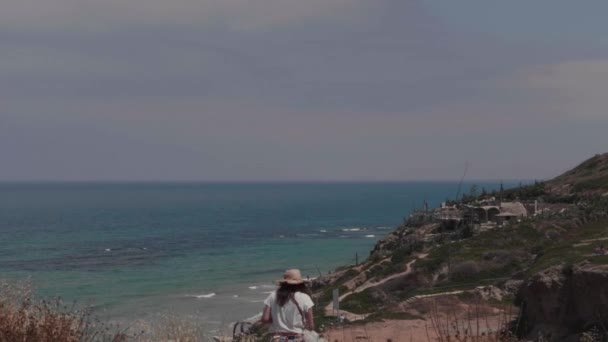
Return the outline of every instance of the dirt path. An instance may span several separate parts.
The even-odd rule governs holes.
[[[341,299],[347,295],[348,295],[361,292],[371,287],[373,287],[381,285],[393,279],[409,274],[412,270],[411,265],[418,259],[415,259],[406,264],[406,270],[402,272],[395,274],[394,274],[379,281],[375,282],[367,282],[358,287],[352,291],[344,295],[339,299]]]
[[[469,290],[456,290],[454,291],[450,291],[446,292],[436,293],[424,295],[417,295],[409,298],[404,302],[409,303],[419,299],[436,297],[450,295],[454,295],[463,293]]]
[[[376,282],[370,281],[366,282],[360,286],[351,291],[347,292],[343,294],[339,297],[339,301],[341,301],[348,296],[352,294],[361,292],[369,288],[378,286],[383,284],[391,280],[410,274],[412,271],[412,264],[416,262],[419,259],[425,258],[428,254],[418,254],[415,259],[406,264],[406,270],[402,272],[386,277],[381,280]],[[343,315],[347,320],[352,321],[356,320],[363,319],[369,315],[365,314],[361,315],[348,312],[344,310],[340,310],[336,313],[333,309],[333,303],[329,303],[325,308],[325,314],[328,316],[334,316]]]
[[[572,245],[572,246],[576,248],[581,247],[588,246],[592,244],[593,244],[593,242],[601,241],[605,241],[608,240],[608,237],[603,237],[599,238],[593,239],[580,240],[580,242]]]

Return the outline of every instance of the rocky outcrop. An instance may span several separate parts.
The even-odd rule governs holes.
[[[552,267],[535,275],[523,283],[518,294],[518,300],[522,308],[522,316],[520,320],[520,331],[529,337],[535,337],[542,335],[556,341],[566,340],[570,339],[594,326],[608,326],[608,265],[597,266],[589,264],[582,264],[574,266],[558,266]]]
[[[403,229],[398,229],[378,241],[377,242],[374,247],[370,253],[371,256],[377,256],[375,255],[381,256],[385,255],[391,252],[399,245]]]
[[[416,228],[408,226],[401,226],[377,242],[370,254],[373,257],[382,257],[390,254],[400,249],[408,249],[412,252],[421,249],[424,237],[430,234],[440,226],[438,223],[429,223]]]

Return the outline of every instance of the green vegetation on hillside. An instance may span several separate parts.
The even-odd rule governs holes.
[[[406,263],[415,260],[411,274],[401,276],[381,285],[370,287],[363,291],[345,296],[340,308],[356,314],[371,314],[381,312],[390,312],[400,302],[416,295],[472,289],[481,285],[497,284],[508,279],[524,279],[539,271],[558,264],[570,265],[586,261],[593,264],[608,264],[608,255],[600,255],[608,240],[608,153],[593,157],[567,173],[552,180],[519,187],[489,194],[483,190],[479,196],[468,195],[461,201],[454,201],[449,204],[477,203],[492,196],[500,200],[538,202],[543,209],[538,216],[530,216],[502,227],[480,230],[466,221],[450,225],[435,223],[430,215],[416,215],[399,227],[376,246],[370,259],[361,266],[365,282],[376,282],[404,270]],[[339,288],[346,280],[359,276],[360,272],[352,269],[345,271],[329,288]],[[331,299],[326,289],[318,298],[321,307],[328,304]]]
[[[563,174],[548,182],[550,192],[561,194],[570,193],[570,194],[599,195],[608,193],[608,153],[603,154],[599,154],[585,161],[573,169]]]

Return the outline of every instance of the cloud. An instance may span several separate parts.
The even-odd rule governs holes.
[[[487,93],[488,81],[510,73],[524,63],[521,50],[485,41],[472,41],[455,33],[438,32],[421,10],[410,6],[399,7],[399,15],[388,13],[392,7],[386,6],[382,24],[372,19],[353,30],[325,27],[319,32],[317,27],[266,30],[262,33],[194,30],[136,31],[123,30],[120,34],[93,34],[80,37],[57,34],[45,35],[33,41],[17,38],[5,50],[10,58],[0,60],[0,70],[8,81],[0,85],[0,94],[12,98],[62,97],[66,98],[85,97],[107,100],[118,97],[193,97],[204,100],[286,107],[308,112],[349,112],[398,113],[466,98],[479,97]]]
[[[491,62],[497,53],[487,56],[488,49],[481,54],[487,58],[478,58],[479,52],[470,52],[464,39],[454,34],[446,33],[413,2],[378,1],[374,6],[354,0],[301,2],[323,15],[358,20],[358,24],[347,28],[331,25],[331,19],[321,26],[313,15],[304,15],[300,24],[288,28],[272,26],[260,31],[217,29],[163,27],[169,18],[147,18],[159,28],[152,28],[138,23],[139,15],[129,15],[130,7],[115,14],[134,17],[131,21],[109,17],[100,8],[97,20],[111,27],[113,19],[136,27],[132,29],[116,25],[117,32],[92,33],[73,29],[68,32],[6,33],[2,44],[7,58],[0,60],[0,71],[7,82],[0,84],[0,94],[13,99],[36,100],[42,96],[79,100],[83,97],[107,100],[118,97],[193,97],[210,101],[267,104],[299,109],[308,112],[316,110],[342,112],[397,112],[404,109],[426,105],[474,91],[476,78],[503,71]],[[201,2],[197,4],[213,12],[216,6],[233,13],[237,22],[239,10],[252,3],[233,0],[226,3]],[[287,9],[284,5],[267,0],[257,3],[260,10]],[[119,6],[111,2],[83,3],[91,6]],[[74,18],[82,20],[81,10],[75,3]],[[351,12],[349,8],[365,12],[364,19]],[[68,18],[51,22],[70,24]],[[156,3],[152,2],[145,10],[152,11]],[[375,6],[377,11],[362,11]],[[341,10],[332,11],[327,6]]]
[[[605,91],[608,87],[608,59],[573,59],[553,63],[522,65],[506,73],[499,73],[480,81],[467,80],[473,87],[473,95],[460,95],[424,108],[416,115],[424,117],[462,120],[492,123],[502,126],[511,121],[516,125],[518,119],[526,119],[527,124],[534,123],[542,123],[548,120],[569,120],[602,121],[608,123],[608,98]]]
[[[451,178],[460,173],[464,159],[474,161],[479,178],[526,177],[528,169],[543,177],[570,156],[580,160],[597,146],[607,146],[608,121],[602,110],[608,105],[602,91],[607,88],[607,60],[593,49],[574,49],[567,44],[550,47],[517,40],[497,40],[480,33],[462,32],[434,17],[418,0],[323,0],[127,1],[25,0],[3,5],[0,14],[0,76],[0,155],[6,156],[0,179],[252,179],[374,179]],[[552,162],[537,163],[537,155],[547,156]],[[555,139],[571,135],[577,143]]]
[[[357,13],[366,8],[366,0],[255,0],[174,0],[170,1],[160,0],[106,0],[102,1],[88,0],[19,0],[3,4],[0,13],[0,27],[12,29],[65,29],[82,28],[94,31],[101,30],[113,30],[119,27],[131,27],[139,25],[156,26],[221,26],[236,29],[258,29],[318,19],[327,19],[334,20],[346,13]]]
[[[524,73],[520,73],[515,77],[521,81],[520,86],[532,92],[539,91],[551,91],[559,95],[559,99],[555,100],[555,103],[544,103],[547,107],[552,108],[563,116],[575,119],[608,121],[608,96],[605,95],[608,88],[608,59],[597,59],[595,60],[574,60],[535,68]]]

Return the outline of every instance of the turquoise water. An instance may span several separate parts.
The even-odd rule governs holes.
[[[87,184],[83,183],[31,184],[0,184],[0,273],[2,278],[31,279],[39,294],[94,304],[101,316],[116,319],[149,318],[164,312],[195,315],[208,322],[224,322],[245,318],[258,312],[262,301],[285,269],[295,267],[312,277],[341,265],[354,263],[356,253],[362,259],[368,256],[374,243],[402,221],[414,207],[421,207],[424,199],[433,207],[457,192],[457,182],[411,182],[400,183],[199,184],[195,183]],[[479,188],[496,189],[499,184],[478,182]]]

